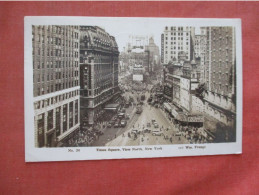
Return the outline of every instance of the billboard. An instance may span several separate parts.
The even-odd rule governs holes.
[[[141,74],[137,75],[136,74],[134,75],[133,76],[133,81],[143,81],[143,75],[142,74],[140,75]]]

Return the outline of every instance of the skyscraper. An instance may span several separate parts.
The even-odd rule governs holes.
[[[33,86],[34,104],[35,138],[35,147],[53,147],[55,146],[73,132],[79,128],[79,27],[75,26],[37,25],[32,27],[33,64]]]
[[[236,110],[235,105],[236,83],[235,79],[236,75],[235,66],[236,66],[235,41],[235,27],[206,27],[207,47],[207,51],[205,65],[205,81],[206,85],[205,102],[205,112],[209,115],[215,118],[219,121],[225,124],[233,127]]]
[[[180,27],[174,26],[170,27],[166,26],[164,30],[164,32],[161,36],[161,59],[162,63],[166,64],[173,61],[178,61],[178,55],[180,52],[184,52],[186,56],[186,60],[190,61],[193,57],[192,52],[193,54],[194,28],[195,27],[184,26]]]
[[[109,35],[105,30],[99,27],[95,26],[80,26],[80,92],[81,106],[80,110],[82,123],[86,125],[93,125],[104,112],[105,105],[115,97],[119,93],[118,80],[118,59],[119,53],[117,44],[114,37]]]

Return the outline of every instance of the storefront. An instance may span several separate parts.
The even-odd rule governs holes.
[[[120,104],[114,103],[116,104],[107,104],[104,109],[104,110],[108,110],[112,111],[117,112],[117,111],[119,108]]]
[[[169,120],[173,121],[174,119],[174,117],[171,112],[172,112],[173,107],[170,103],[166,102],[164,102],[163,105],[163,107],[165,111],[168,115]]]

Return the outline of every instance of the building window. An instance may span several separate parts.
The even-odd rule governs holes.
[[[56,109],[56,129],[55,127],[56,131],[56,136],[59,136],[61,131],[60,119],[61,117],[61,111],[60,113],[61,108],[59,107],[57,108]]]
[[[63,106],[63,132],[67,131],[67,104],[66,104],[64,105]]]

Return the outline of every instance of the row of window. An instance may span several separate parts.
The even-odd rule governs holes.
[[[170,30],[175,31],[177,31],[175,30],[181,31],[185,30],[184,29],[184,27],[177,27],[175,26],[170,28],[166,26],[165,29],[166,30],[172,29]],[[187,27],[189,26],[185,27],[185,28],[188,32],[189,29],[191,29],[191,27]]]
[[[229,90],[231,88],[227,85],[220,84],[212,83],[212,91],[217,90],[218,93],[222,92],[226,92],[226,94]]]
[[[175,51],[171,51],[171,54],[177,54],[179,53]],[[183,47],[178,47],[178,50],[179,50],[183,51]],[[169,54],[170,52],[166,50],[165,49],[165,54]],[[175,50],[177,49],[177,47],[172,48]],[[186,52],[186,56],[188,56],[188,52]]]
[[[70,92],[60,95],[53,97],[43,100],[38,101],[34,103],[34,109],[41,109],[55,104],[59,102],[61,102],[65,100],[79,95],[79,90],[75,90],[75,91]]]
[[[38,34],[37,36],[33,34],[32,37],[32,41],[34,42],[36,38],[36,44],[38,43],[39,45],[44,46],[49,46],[49,44],[53,44],[58,46],[62,46],[61,45],[66,47],[79,48],[79,43],[75,41],[79,41],[77,40],[72,40],[74,39],[70,40],[66,39],[66,40],[56,37],[47,36]],[[45,40],[48,45],[44,45],[45,42]]]
[[[76,86],[79,86],[79,81],[77,80],[73,81],[69,81],[61,83],[51,84],[50,86],[42,87],[37,87],[37,90],[35,95],[38,96],[50,93],[57,91],[58,91],[69,88]],[[42,86],[45,86],[43,85],[47,83],[42,83]]]
[[[34,34],[36,30],[40,31],[45,32],[45,31],[55,33],[62,35],[71,36],[73,38],[79,39],[77,38],[79,38],[79,34],[78,32],[74,32],[74,29],[78,30],[80,28],[77,26],[62,26],[48,25],[44,25],[40,26],[42,25],[34,26],[33,24],[32,29],[32,33]]]
[[[55,78],[53,77],[54,73],[49,74],[45,75],[47,74],[41,74],[41,77],[40,74],[35,76],[35,73],[33,76],[33,81],[36,82],[35,78],[37,78],[37,82],[41,82],[40,81],[44,82],[46,77],[47,82],[48,81],[55,79],[61,79],[74,77],[78,77],[79,75],[79,71],[73,71],[69,72],[63,72],[63,76],[61,72],[56,72],[56,76]],[[41,80],[39,79],[42,78]]]
[[[48,49],[46,50],[46,54],[49,58],[49,56],[53,57],[51,56],[62,57],[73,57],[78,58],[79,56],[79,52],[70,50],[71,51],[64,51],[60,49],[51,49],[53,50]],[[45,56],[45,49],[38,48],[37,51],[37,55]],[[33,48],[32,52],[33,56],[35,55],[35,51]]]
[[[46,62],[47,63],[43,62],[40,64],[39,60],[37,63],[37,69],[42,69],[40,68],[44,69],[46,64],[46,68],[68,68],[73,67],[77,68],[79,65],[78,61],[57,61],[53,63],[53,61],[48,61],[48,58]],[[35,69],[35,59],[33,62],[33,69]]]
[[[175,37],[174,37],[175,39],[178,35],[178,37],[181,36],[189,36],[189,35],[188,31],[185,35],[185,33],[177,33],[175,32],[170,34],[173,36],[177,36]],[[165,34],[165,37],[167,41],[167,38],[168,34]],[[171,41],[172,39],[173,37],[171,37]],[[189,37],[185,37],[187,38]]]

